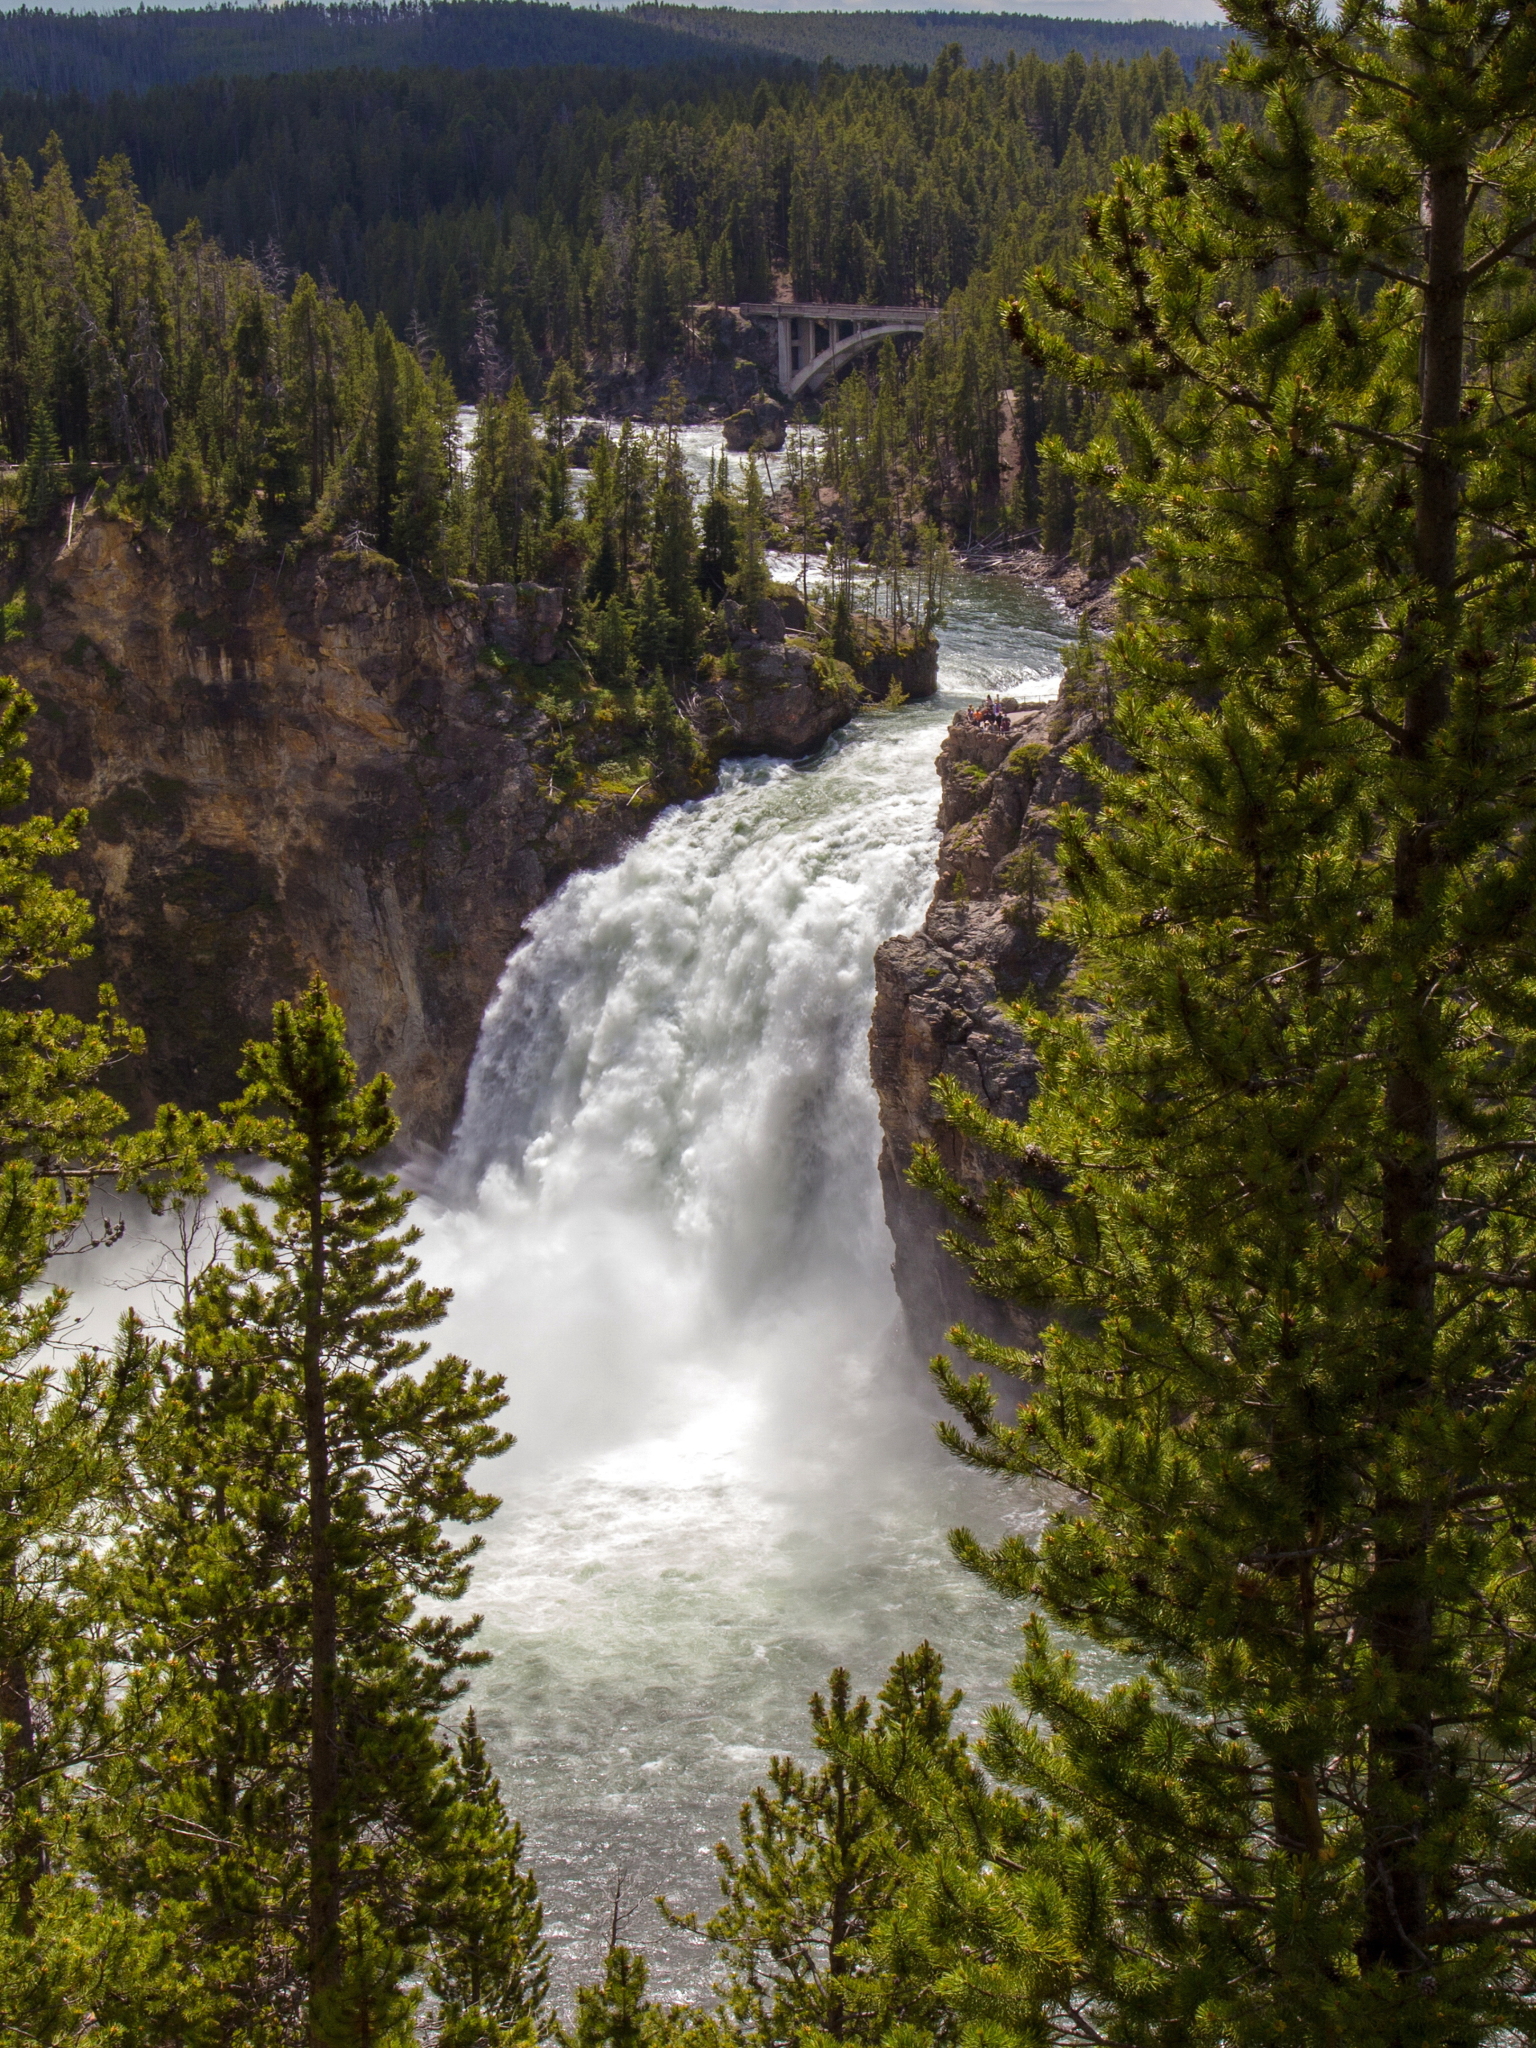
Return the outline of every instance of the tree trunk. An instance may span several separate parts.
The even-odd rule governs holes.
[[[335,1564],[331,1535],[330,1482],[325,1383],[322,1355],[322,1315],[326,1281],[323,1195],[324,1175],[322,1142],[318,1136],[311,1140],[308,1285],[303,1336],[303,1388],[310,1534],[311,1698],[308,1957],[310,2038],[317,2047],[330,2038],[326,2010],[341,1974],[340,1920],[341,1894],[339,1804],[340,1779],[337,1724],[337,1626]]]
[[[4,1778],[6,1794],[13,1812],[11,1852],[16,1931],[25,1939],[33,1929],[35,1890],[47,1870],[46,1840],[37,1809],[36,1760],[36,1737],[26,1659],[17,1652],[0,1658],[0,1720],[5,1726]]]
[[[1427,1968],[1430,1899],[1418,1855],[1434,1799],[1437,1762],[1426,1679],[1432,1655],[1434,1610],[1427,1583],[1427,1556],[1436,1516],[1434,1502],[1409,1498],[1390,1480],[1373,1503],[1373,1560],[1367,1595],[1371,1649],[1396,1680],[1400,1705],[1390,1724],[1371,1727],[1368,1754],[1365,1918],[1359,1953],[1362,1967],[1385,1965],[1404,1978]],[[1410,773],[1429,774],[1430,749],[1449,712],[1461,478],[1458,458],[1443,439],[1458,423],[1464,386],[1465,258],[1468,200],[1467,167],[1460,160],[1436,165],[1425,176],[1423,205],[1427,278],[1421,334],[1421,402],[1414,559],[1419,588],[1402,651],[1405,690],[1399,755]],[[1403,989],[1395,1025],[1397,1046],[1384,1089],[1388,1145],[1382,1172],[1384,1254],[1393,1358],[1382,1378],[1378,1420],[1392,1430],[1431,1386],[1434,1365],[1439,1103],[1428,1071],[1434,1030],[1430,971]],[[1428,881],[1439,858],[1434,801],[1424,790],[1399,828],[1394,852],[1393,919],[1402,934],[1423,915]]]

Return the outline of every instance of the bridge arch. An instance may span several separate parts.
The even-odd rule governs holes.
[[[922,333],[933,320],[941,317],[941,308],[925,307],[832,305],[813,302],[777,302],[769,304],[744,304],[738,309],[744,316],[773,323],[777,331],[778,383],[787,398],[793,399],[805,390],[818,391],[828,378],[850,360],[892,335]]]

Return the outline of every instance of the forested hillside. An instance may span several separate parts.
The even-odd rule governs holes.
[[[92,96],[206,76],[260,75],[341,66],[528,66],[569,64],[674,65],[696,55],[719,67],[725,54],[691,42],[677,30],[603,11],[535,0],[408,0],[400,6],[364,0],[335,5],[298,0],[293,5],[139,9],[92,15],[23,10],[0,16],[0,74],[19,91],[49,93],[79,91]]]
[[[1221,58],[1232,31],[1153,18],[1134,21],[1074,20],[1027,14],[921,10],[880,13],[862,11],[756,12],[731,8],[660,4],[639,0],[627,10],[631,17],[744,49],[819,62],[826,57],[848,67],[901,64],[927,67],[949,43],[959,43],[967,62],[974,65],[1032,54],[1055,63],[1074,51],[1090,59],[1125,60],[1170,46],[1188,68]]]
[[[398,6],[363,0],[330,4],[299,0],[290,5],[144,9],[87,15],[26,10],[0,16],[0,73],[15,90],[53,94],[78,91],[91,96],[208,76],[258,75],[328,68],[518,68],[568,65],[675,66],[695,58],[720,71],[738,61],[759,65],[776,54],[818,63],[825,57],[847,64],[927,64],[958,35],[971,62],[1032,52],[1057,60],[1070,50],[1106,58],[1127,58],[1171,44],[1188,63],[1219,57],[1226,32],[1164,23],[1072,23],[1018,15],[860,14],[855,25],[836,13],[762,14],[740,10],[634,6],[622,12],[528,0],[408,0]]]

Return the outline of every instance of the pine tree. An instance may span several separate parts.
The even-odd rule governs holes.
[[[467,1484],[469,1465],[512,1441],[492,1424],[503,1384],[448,1354],[421,1368],[428,1347],[416,1334],[441,1320],[447,1296],[416,1278],[412,1229],[400,1229],[412,1197],[361,1165],[395,1136],[387,1076],[358,1087],[341,1013],[318,978],[296,1004],[275,1006],[272,1040],[247,1046],[233,1143],[280,1170],[269,1180],[245,1171],[235,1175],[248,1200],[223,1215],[238,1284],[217,1270],[199,1287],[189,1340],[201,1345],[250,1343],[281,1394],[302,1464],[289,1570],[301,1616],[308,1717],[305,1770],[306,1967],[309,2038],[316,2044],[359,2040],[362,2008],[380,2000],[379,1952],[396,1957],[395,1983],[408,1962],[415,1912],[390,1845],[430,1833],[438,1791],[430,1719],[450,1698],[476,1624],[413,1613],[416,1600],[461,1598],[478,1540],[450,1541],[442,1524],[483,1520],[496,1503]]]
[[[561,360],[556,363],[545,383],[541,404],[546,446],[546,515],[549,525],[556,526],[569,515],[570,508],[569,458],[567,444],[571,420],[579,413],[583,400],[579,384],[568,362]]]
[[[642,1953],[616,1942],[608,1948],[602,1985],[578,1987],[576,1994],[576,2026],[570,2034],[560,2036],[572,2048],[652,2048],[659,2035],[659,2013],[646,1998],[649,1970]]]
[[[947,2031],[948,2015],[934,1992],[927,1954],[903,1940],[896,1925],[912,1870],[913,1840],[905,1823],[914,1785],[930,1800],[936,1782],[951,1791],[973,1787],[964,1740],[950,1731],[960,1694],[943,1694],[941,1659],[927,1643],[893,1664],[873,1717],[867,1699],[853,1698],[847,1671],[833,1671],[826,1695],[811,1698],[812,1739],[828,1760],[812,1772],[789,1758],[773,1758],[768,1781],[740,1811],[740,1850],[717,1846],[723,1905],[701,1930],[716,1947],[723,1972],[717,1984],[732,2039],[761,2043],[809,2040],[880,2042],[895,2029],[912,2027],[927,2041]],[[671,1922],[697,1932],[696,1916],[675,1914],[661,1902]]]
[[[396,492],[390,514],[391,545],[397,561],[413,566],[437,567],[441,557],[453,475],[448,445],[453,405],[451,390],[440,373],[429,381],[416,377],[405,404]]]
[[[469,494],[470,550],[473,573],[482,581],[516,580],[535,542],[541,518],[541,458],[529,408],[520,384],[514,382],[504,399],[487,398],[479,409],[472,446]]]
[[[675,432],[666,433],[661,451],[652,516],[650,558],[664,607],[674,621],[666,659],[678,671],[687,668],[697,656],[704,615],[696,580],[698,540],[693,511],[692,488]]]
[[[305,1993],[304,1769],[309,1735],[306,1694],[293,1680],[307,1625],[295,1506],[304,1492],[303,1438],[294,1404],[271,1371],[267,1347],[239,1311],[237,1277],[217,1260],[197,1274],[198,1230],[188,1231],[177,1340],[153,1345],[135,1315],[126,1320],[115,1364],[119,1375],[148,1394],[131,1461],[135,1512],[111,1557],[113,1601],[122,1619],[125,1674],[113,1748],[94,1778],[109,1825],[98,1823],[90,1860],[103,1891],[158,1929],[187,1991],[178,2004],[179,2040],[193,2048],[281,2019],[290,2032],[302,2028]],[[104,2024],[119,2015],[110,1998],[97,2006]]]
[[[648,569],[641,581],[633,628],[633,645],[640,669],[644,674],[654,677],[662,675],[669,669],[678,631],[676,619],[667,606],[661,584],[654,570]]]
[[[596,627],[591,638],[590,663],[594,677],[601,687],[611,691],[624,689],[636,679],[636,665],[633,636],[627,610],[617,598],[611,598],[597,610]]]
[[[91,920],[85,901],[49,880],[43,868],[75,850],[84,814],[38,816],[0,826],[0,979],[10,985],[0,1016],[0,1523],[0,2031],[13,2038],[68,2038],[85,2025],[105,1983],[134,1985],[147,2009],[155,1963],[138,1928],[98,1900],[79,1862],[83,1772],[107,1737],[112,1665],[121,1648],[103,1592],[100,1556],[127,1509],[130,1445],[143,1408],[136,1380],[93,1352],[67,1363],[51,1348],[67,1306],[66,1292],[46,1278],[48,1260],[79,1237],[93,1190],[107,1174],[191,1186],[203,1125],[185,1126],[168,1112],[138,1141],[121,1138],[124,1113],[98,1086],[107,1069],[141,1042],[117,1017],[107,988],[94,1025],[43,1006],[35,998],[42,978],[88,954]],[[0,809],[12,814],[25,803],[31,774],[22,748],[33,703],[10,678],[0,678]]]
[[[743,604],[752,607],[768,594],[770,579],[766,558],[767,536],[767,504],[756,457],[748,456],[741,500],[739,522],[740,565],[732,584],[733,592]]]
[[[1043,275],[1010,324],[1033,361],[1116,402],[1115,432],[1063,464],[1146,519],[1151,564],[1124,579],[1125,621],[1107,651],[1127,772],[1094,766],[1101,812],[1059,819],[1077,976],[1061,1008],[1027,1015],[1041,1091],[1023,1131],[943,1088],[955,1125],[1011,1163],[960,1250],[983,1287],[1028,1305],[1047,1327],[1028,1356],[967,1339],[972,1356],[1037,1384],[1014,1424],[999,1420],[988,1383],[942,1368],[963,1453],[1066,1490],[1043,1535],[961,1554],[1035,1613],[1016,1687],[1027,1718],[993,1717],[981,1759],[1001,1783],[986,1860],[946,1888],[934,1938],[953,1998],[988,2038],[1436,2048],[1523,2036],[1536,1998],[1536,1833],[1524,1789],[1536,1764],[1536,1631],[1529,1576],[1536,1498],[1531,1302],[1536,854],[1526,822],[1535,747],[1531,287],[1522,256],[1536,236],[1536,26],[1527,12],[1493,5],[1356,5],[1334,24],[1306,4],[1231,6],[1252,41],[1229,75],[1267,102],[1264,127],[1211,133],[1182,114],[1165,123],[1157,165],[1122,164],[1113,191],[1088,207],[1084,264],[1068,281]],[[1095,1697],[1046,1620],[1146,1660],[1146,1675]],[[960,1199],[930,1155],[919,1177]]]
[[[542,1937],[542,1910],[534,1877],[521,1868],[522,1830],[506,1813],[498,1783],[490,1768],[472,1711],[459,1732],[453,1766],[454,1800],[446,1815],[437,1873],[443,1892],[433,1909],[431,1951],[425,1978],[438,2004],[438,2048],[495,2048],[536,2041],[548,1993],[548,1953]]]
[[[703,507],[697,570],[698,585],[716,604],[723,596],[739,565],[739,554],[736,519],[730,500],[728,471],[724,471],[722,458],[722,473],[717,474],[712,463],[710,485]]]
[[[41,523],[53,509],[59,494],[58,474],[61,458],[52,407],[41,397],[33,408],[26,457],[18,481],[18,492],[22,516],[30,522]]]

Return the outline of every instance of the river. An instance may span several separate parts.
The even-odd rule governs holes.
[[[488,1530],[472,1593],[488,1658],[470,1693],[541,1882],[562,1986],[600,1970],[617,1885],[628,1938],[646,1948],[662,1995],[697,1993],[708,1982],[709,1953],[661,1921],[652,1895],[707,1912],[717,1898],[712,1852],[774,1751],[808,1749],[806,1699],[839,1662],[871,1693],[896,1652],[928,1636],[976,1705],[1004,1689],[1020,1619],[951,1563],[943,1537],[950,1524],[1029,1520],[1032,1506],[960,1470],[932,1441],[937,1400],[901,1341],[876,1172],[878,1129],[866,1058],[875,946],[919,921],[932,885],[937,746],[957,704],[993,686],[1050,696],[1069,627],[1047,599],[1001,579],[960,576],[950,599],[936,701],[857,720],[807,764],[731,763],[716,796],[669,811],[617,866],[574,878],[535,916],[488,1012],[439,1200],[422,1204],[427,1275],[456,1289],[445,1341],[508,1376],[508,1422],[520,1442],[487,1476],[504,1503]],[[703,428],[686,434],[689,463],[699,472],[718,441]]]

